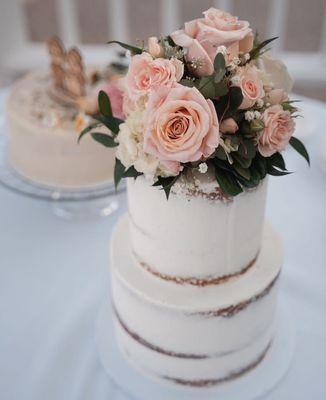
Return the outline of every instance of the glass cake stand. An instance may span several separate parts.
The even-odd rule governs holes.
[[[118,209],[125,191],[125,186],[123,185],[116,191],[112,180],[102,184],[81,188],[65,188],[53,187],[39,184],[26,178],[21,175],[11,167],[7,160],[6,141],[6,136],[1,128],[0,135],[0,184],[4,187],[19,194],[32,198],[49,202],[53,211],[57,216],[68,219],[83,219],[91,217],[108,217]]]

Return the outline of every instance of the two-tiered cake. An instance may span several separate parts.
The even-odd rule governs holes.
[[[278,279],[282,262],[281,241],[269,226],[264,226],[264,213],[267,181],[262,182],[258,188],[231,199],[224,199],[215,183],[190,183],[176,184],[168,201],[161,190],[151,187],[142,177],[134,181],[128,181],[129,214],[122,218],[115,230],[111,246],[111,257],[113,289],[113,303],[118,341],[125,356],[145,372],[162,379],[188,385],[205,386],[235,378],[256,366],[263,358],[272,343]]]
[[[280,239],[264,221],[267,175],[281,176],[288,173],[281,151],[289,144],[310,162],[304,146],[293,134],[298,110],[289,98],[292,81],[283,63],[270,57],[265,49],[273,39],[261,41],[253,35],[249,23],[220,10],[212,8],[203,13],[203,17],[186,23],[183,28],[161,38],[151,37],[146,48],[121,44],[131,52],[130,66],[125,78],[124,108],[126,119],[122,123],[112,115],[109,97],[101,93],[99,107],[104,123],[110,130],[105,140],[117,146],[115,169],[116,186],[122,178],[128,178],[129,213],[118,223],[112,239],[111,252],[114,318],[121,350],[132,363],[147,373],[163,380],[186,385],[205,386],[236,378],[258,365],[272,344],[278,279],[282,262]]]

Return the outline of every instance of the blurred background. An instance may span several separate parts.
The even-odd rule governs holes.
[[[296,93],[326,101],[326,0],[321,0],[191,0],[0,0],[0,86],[7,85],[29,69],[47,65],[47,59],[43,42],[50,36],[55,34],[61,37],[67,45],[80,45],[87,63],[108,62],[114,51],[104,44],[112,38],[133,43],[137,39],[141,40],[152,35],[158,35],[170,32],[181,26],[182,22],[200,16],[202,11],[212,6],[221,8],[250,21],[251,25],[258,30],[261,38],[268,38],[275,35],[280,37],[274,48],[274,52],[284,59],[296,81],[294,89]]]

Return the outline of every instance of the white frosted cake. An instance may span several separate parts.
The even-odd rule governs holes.
[[[176,183],[167,202],[162,190],[153,187],[143,178],[128,181],[129,214],[121,219],[114,232],[111,248],[113,299],[114,314],[117,336],[122,351],[130,362],[146,373],[172,383],[196,386],[207,386],[235,378],[255,367],[261,361],[271,345],[274,332],[274,322],[278,279],[282,262],[281,241],[269,226],[264,226],[264,213],[267,181],[263,181],[257,188],[233,198],[223,196],[218,186],[205,178],[204,182],[197,179]]]
[[[64,187],[82,187],[102,183],[113,179],[114,153],[109,151],[88,137],[79,144],[77,142],[79,133],[89,120],[88,115],[80,114],[78,109],[72,105],[62,104],[50,96],[49,92],[51,88],[51,75],[46,72],[36,71],[27,75],[15,83],[12,89],[7,106],[8,144],[8,160],[11,166],[19,173],[30,180],[44,185]]]
[[[289,96],[293,82],[284,64],[268,55],[268,45],[277,38],[262,40],[254,33],[248,22],[219,9],[209,8],[198,18],[185,23],[182,28],[162,37],[151,37],[141,48],[114,41],[130,51],[130,64],[124,80],[123,108],[126,117],[120,122],[112,115],[109,98],[104,93],[99,109],[112,133],[110,139],[117,147],[114,178],[116,186],[124,178],[128,179],[128,213],[117,223],[111,243],[112,304],[117,337],[121,350],[130,363],[148,375],[172,384],[204,387],[235,379],[259,365],[273,343],[278,280],[282,264],[282,248],[279,237],[264,220],[268,175],[281,176],[289,174],[282,152],[290,144],[309,164],[309,155],[303,144],[293,135],[299,110]]]

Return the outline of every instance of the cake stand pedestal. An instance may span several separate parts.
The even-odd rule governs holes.
[[[125,189],[123,184],[116,192],[113,181],[109,181],[102,184],[81,188],[63,188],[41,185],[22,176],[10,166],[7,160],[6,144],[5,135],[0,132],[0,184],[4,187],[18,194],[37,199],[49,202],[52,210],[56,216],[68,219],[83,219],[93,217],[107,217],[116,211],[119,207],[122,195]]]
[[[106,301],[100,310],[96,325],[96,342],[101,362],[108,375],[122,390],[133,398],[141,400],[189,400],[214,400],[218,399],[229,400],[239,399],[244,400],[256,399],[272,390],[286,374],[290,366],[294,352],[295,342],[295,334],[293,321],[290,313],[286,306],[284,299],[280,295],[276,323],[276,333],[270,349],[260,364],[254,369],[242,376],[232,381],[220,384],[216,386],[207,388],[191,388],[163,383],[139,372],[129,364],[120,350],[115,337],[112,314],[112,309],[109,301]]]

